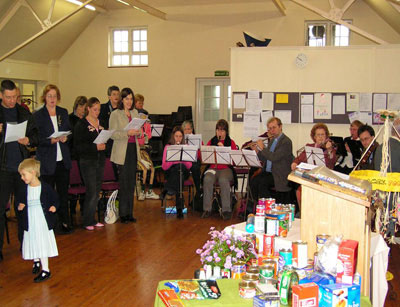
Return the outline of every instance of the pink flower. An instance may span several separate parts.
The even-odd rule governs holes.
[[[215,261],[217,263],[221,261],[221,258],[217,257],[216,256]]]
[[[203,252],[202,249],[197,249],[196,252],[196,254],[201,254]]]

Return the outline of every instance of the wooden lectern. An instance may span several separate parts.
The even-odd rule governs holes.
[[[370,202],[326,187],[297,176],[292,173],[287,178],[301,185],[302,189],[301,200],[301,240],[308,242],[308,258],[313,260],[316,249],[316,236],[320,234],[337,235],[342,234],[345,239],[357,240],[359,244],[358,247],[357,272],[361,274],[362,278],[361,293],[369,297],[370,277],[370,220],[368,214]]]

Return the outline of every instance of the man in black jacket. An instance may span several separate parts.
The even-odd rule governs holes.
[[[16,86],[12,80],[3,80],[1,83],[2,102],[0,104],[0,262],[3,258],[2,252],[5,223],[5,210],[10,197],[11,193],[16,193],[24,184],[18,172],[18,166],[23,160],[29,157],[29,152],[26,146],[35,147],[38,143],[38,131],[33,118],[30,112],[17,104],[17,91]],[[18,139],[17,141],[5,143],[7,124],[15,124],[24,122],[27,121],[27,125],[25,137]],[[15,209],[18,221],[18,238],[21,243],[23,236],[23,229],[18,210]]]

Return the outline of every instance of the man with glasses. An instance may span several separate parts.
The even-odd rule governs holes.
[[[259,198],[267,198],[271,197],[271,189],[275,187],[276,193],[276,201],[279,203],[288,203],[290,200],[290,189],[287,177],[291,171],[291,164],[293,161],[294,157],[292,153],[292,141],[282,131],[282,123],[280,119],[276,117],[273,117],[268,120],[267,124],[268,134],[271,138],[266,148],[264,145],[263,140],[259,140],[256,145],[251,148],[257,151],[259,159],[265,163],[261,173],[254,177],[250,181],[250,187],[253,199],[256,203]]]
[[[374,168],[374,158],[375,152],[379,144],[376,142],[369,147],[369,146],[372,142],[375,136],[375,134],[374,130],[371,126],[367,125],[363,125],[359,127],[358,132],[359,138],[364,150],[364,151],[368,149],[364,156],[360,162],[358,167],[356,168],[359,170],[373,170]]]
[[[30,112],[25,109],[17,103],[17,88],[13,81],[4,79],[1,83],[1,88],[2,100],[0,104],[0,262],[3,258],[2,252],[5,223],[5,212],[6,206],[9,201],[11,193],[15,193],[19,189],[24,186],[17,169],[21,161],[29,157],[29,152],[27,146],[35,147],[38,143],[38,131],[36,125]],[[21,138],[17,141],[5,143],[7,124],[15,124],[24,122],[28,120],[25,137]],[[19,213],[16,209],[17,204],[14,205],[18,221],[18,238],[21,243],[23,236],[23,227]]]

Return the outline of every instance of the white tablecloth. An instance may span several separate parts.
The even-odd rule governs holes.
[[[384,306],[386,295],[388,290],[388,286],[386,278],[386,274],[388,263],[388,258],[389,248],[381,235],[375,233],[371,233],[370,255],[372,268],[370,276],[372,289],[370,291],[372,306],[377,307]],[[276,237],[275,244],[275,248],[281,249],[282,248],[291,248],[291,241],[300,240],[300,219],[296,219],[293,224],[286,238],[282,238]],[[225,231],[229,233],[234,229],[234,235],[242,235],[246,234],[245,230],[246,222],[225,227]],[[263,242],[263,234],[259,234],[255,233],[258,237],[260,244]]]

